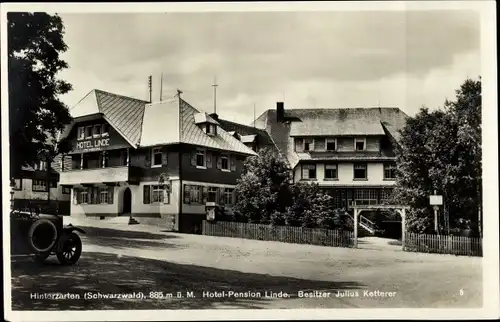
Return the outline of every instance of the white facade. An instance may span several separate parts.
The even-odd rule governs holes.
[[[316,178],[313,180],[309,180],[317,183],[321,186],[358,186],[362,185],[368,188],[371,186],[385,186],[390,187],[395,184],[395,179],[384,179],[384,163],[380,162],[367,162],[367,179],[354,179],[354,163],[346,162],[341,162],[337,163],[337,173],[338,171],[337,179],[331,179],[325,178],[325,163],[317,162],[316,165]],[[294,170],[294,182],[298,182],[302,180],[302,165],[298,164]]]

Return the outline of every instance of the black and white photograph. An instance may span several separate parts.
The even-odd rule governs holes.
[[[11,321],[189,320],[398,318],[431,319],[499,317],[498,234],[498,181],[496,11],[493,1],[357,2],[125,3],[1,4],[3,258],[4,262],[4,319]]]

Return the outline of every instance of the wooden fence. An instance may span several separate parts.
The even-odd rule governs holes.
[[[469,237],[445,235],[434,235],[424,234],[406,233],[404,250],[412,252],[420,252],[435,253],[448,254],[472,256],[482,256],[482,239],[475,237]]]
[[[243,238],[248,239],[283,242],[290,243],[318,245],[338,247],[354,247],[354,233],[350,231],[305,228],[301,227],[281,226],[273,226],[269,225],[235,222],[226,222],[222,221],[216,222],[211,222],[203,220],[203,235],[225,237]]]

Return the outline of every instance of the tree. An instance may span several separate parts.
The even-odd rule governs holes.
[[[266,149],[262,149],[258,155],[247,158],[244,164],[241,177],[238,179],[235,191],[237,196],[234,209],[236,213],[246,218],[248,221],[258,223],[270,223],[272,217],[274,218],[276,211],[283,212],[291,199],[289,191],[289,186],[291,179],[291,171],[289,165],[283,158],[272,153]]]
[[[310,228],[320,228],[335,229],[339,228],[346,229],[350,228],[349,222],[344,209],[337,209],[333,197],[320,189],[317,183],[302,182],[292,185],[293,201],[291,206],[287,207],[285,214],[283,216],[285,224],[292,226],[300,226]]]
[[[426,108],[422,108],[416,116],[408,119],[406,125],[401,131],[401,137],[400,146],[396,148],[397,162],[397,185],[394,196],[398,203],[408,204],[412,208],[408,214],[408,228],[420,232],[433,232],[433,211],[428,198],[436,190],[439,194],[443,195],[444,205],[441,210],[445,216],[440,216],[440,224],[444,227],[443,218],[449,218],[449,223],[451,227],[471,228],[477,230],[477,215],[481,202],[480,194],[481,180],[481,82],[467,79],[457,92],[456,101],[446,101],[443,110],[430,111]]]
[[[16,176],[23,166],[31,166],[43,159],[47,161],[48,172],[55,154],[64,152],[68,145],[57,142],[58,133],[72,120],[65,104],[59,100],[58,96],[68,92],[73,88],[70,84],[57,78],[57,74],[69,66],[59,55],[67,50],[67,46],[63,40],[64,28],[61,18],[57,15],[49,15],[45,13],[31,13],[9,12],[7,16],[8,32],[7,44],[8,48],[8,79],[10,155],[11,176]]]

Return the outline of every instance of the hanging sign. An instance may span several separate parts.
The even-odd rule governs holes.
[[[109,138],[102,138],[98,139],[93,139],[76,142],[76,149],[84,151],[96,151],[100,150],[104,147],[106,147],[110,145],[110,143]]]

